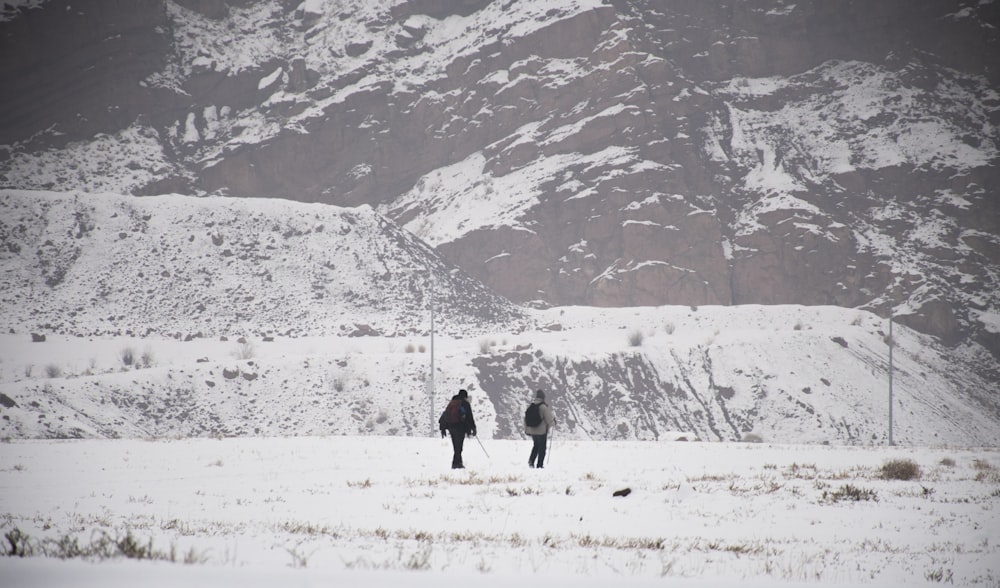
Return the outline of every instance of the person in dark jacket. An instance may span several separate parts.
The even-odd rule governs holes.
[[[545,393],[541,390],[537,390],[531,405],[538,405],[538,410],[541,417],[541,422],[533,426],[525,422],[525,433],[531,436],[533,442],[533,446],[529,458],[529,467],[536,468],[543,468],[546,454],[548,433],[551,428],[556,422],[554,414],[552,410],[545,402]]]
[[[439,420],[440,430],[443,438],[447,430],[451,437],[453,448],[452,469],[464,469],[462,454],[464,442],[466,435],[475,436],[477,432],[471,405],[468,401],[468,392],[462,388],[451,400],[446,407]]]

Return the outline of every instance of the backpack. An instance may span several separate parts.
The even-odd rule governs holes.
[[[540,409],[541,403],[531,403],[526,410],[524,419],[526,426],[531,427],[539,426],[543,421],[542,415]]]
[[[465,412],[461,399],[452,399],[446,407],[439,420],[440,423],[444,425],[452,425],[461,423],[465,421]]]

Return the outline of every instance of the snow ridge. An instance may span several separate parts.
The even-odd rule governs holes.
[[[6,278],[2,287],[4,331],[40,331],[80,335],[154,335],[158,337],[346,334],[362,327],[391,335],[425,329],[431,269],[437,274],[438,303],[449,318],[437,326],[441,330],[482,328],[483,324],[502,324],[519,316],[514,307],[462,274],[450,272],[428,247],[366,207],[350,209],[272,199],[199,198],[170,195],[137,198],[108,194],[0,191],[2,260]]]

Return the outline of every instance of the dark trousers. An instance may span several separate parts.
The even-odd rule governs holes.
[[[529,460],[530,465],[541,468],[543,466],[546,453],[547,439],[547,434],[542,434],[540,435],[531,435],[533,441],[533,445]]]
[[[464,427],[450,427],[449,432],[451,437],[454,453],[452,463],[452,468],[460,468],[464,467],[462,456],[463,447],[466,434]]]

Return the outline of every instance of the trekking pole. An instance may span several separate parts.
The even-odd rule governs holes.
[[[546,452],[546,458],[548,464],[551,465],[551,451],[553,446],[551,438],[552,436],[552,429],[550,428],[546,437],[546,445],[547,443]]]
[[[482,449],[484,453],[488,457],[486,458],[491,459],[488,453],[480,440],[478,436],[473,437],[475,438]]]

